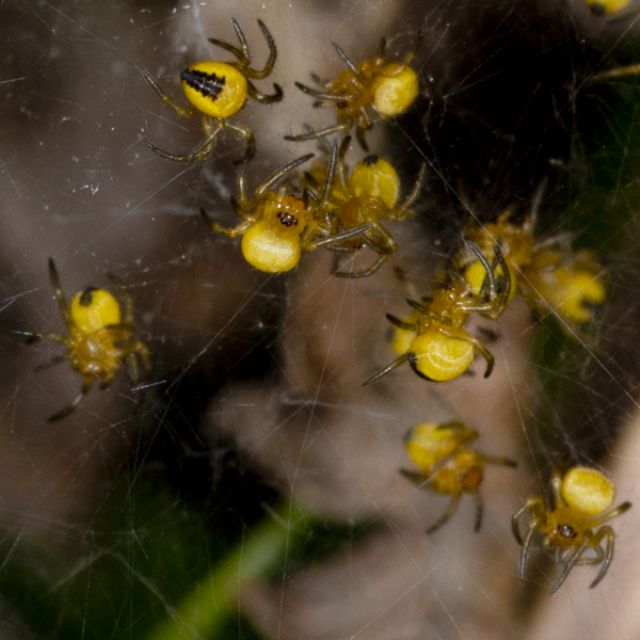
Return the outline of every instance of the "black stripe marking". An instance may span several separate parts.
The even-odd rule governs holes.
[[[81,294],[79,298],[79,305],[86,307],[91,305],[93,301],[93,292],[97,290],[97,287],[89,286],[84,289]]]
[[[216,100],[224,88],[226,81],[226,77],[217,75],[213,73],[208,73],[188,68],[181,72],[181,80],[185,82],[188,86],[199,92],[205,97],[207,97],[214,101]]]

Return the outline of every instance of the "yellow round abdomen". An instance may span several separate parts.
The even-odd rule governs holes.
[[[182,72],[181,77],[182,87],[187,99],[198,111],[215,118],[225,119],[237,113],[245,104],[247,95],[247,82],[245,76],[233,66],[227,63],[211,61],[201,61],[190,66]]]
[[[472,363],[475,356],[475,350],[473,344],[467,341],[447,336],[434,329],[429,329],[422,334],[416,337],[412,343],[409,358],[409,362],[416,372],[430,380],[440,382],[451,380],[459,376],[467,370]]]
[[[562,479],[561,488],[562,497],[568,506],[589,515],[596,516],[607,510],[613,502],[615,495],[614,485],[606,476],[596,469],[580,466],[576,466],[567,471]]]
[[[255,268],[268,273],[281,273],[291,270],[299,263],[301,255],[301,243],[299,235],[290,233],[279,233],[277,229],[267,221],[262,220],[251,226],[242,237],[241,250],[246,261]]]
[[[121,309],[117,300],[108,290],[89,287],[74,294],[69,307],[70,321],[83,333],[92,333],[108,326],[120,324],[121,320]]]
[[[384,66],[377,72],[371,84],[372,102],[374,109],[384,117],[394,117],[406,111],[414,102],[418,94],[419,86],[417,74],[411,67],[397,63],[393,63]]]

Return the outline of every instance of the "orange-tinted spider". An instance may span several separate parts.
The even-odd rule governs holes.
[[[480,488],[484,475],[484,465],[489,464],[516,467],[516,463],[508,458],[491,456],[470,448],[470,444],[478,438],[478,432],[457,421],[442,424],[430,423],[419,423],[405,435],[405,446],[408,456],[420,471],[401,469],[401,473],[416,485],[437,493],[451,496],[450,502],[444,513],[426,530],[426,534],[431,534],[445,524],[456,511],[463,493],[468,493],[473,497],[476,506],[475,527],[476,532],[481,528],[483,512],[483,503]]]
[[[614,553],[615,531],[606,523],[629,509],[632,504],[627,501],[611,509],[615,495],[615,488],[612,482],[598,470],[589,467],[577,466],[571,468],[563,475],[556,471],[551,478],[553,501],[549,506],[541,495],[532,497],[512,516],[512,530],[517,541],[521,546],[518,574],[521,582],[525,579],[530,546],[536,534],[541,534],[543,550],[552,556],[556,564],[561,566],[560,572],[549,593],[554,593],[562,584],[574,566],[585,564],[601,566],[590,586],[594,587],[602,580],[610,565]],[[529,517],[526,533],[523,539],[520,530],[519,521],[526,513]]]
[[[409,194],[401,202],[400,198],[401,188],[400,177],[391,163],[377,155],[372,154],[355,164],[350,172],[344,158],[350,139],[348,135],[339,147],[335,175],[325,207],[326,224],[331,228],[331,236],[356,227],[369,226],[362,234],[338,244],[333,244],[329,247],[335,251],[352,253],[366,246],[378,254],[377,260],[366,270],[355,272],[335,272],[336,276],[355,278],[366,277],[375,273],[396,249],[396,242],[382,224],[383,219],[401,221],[416,214],[412,207],[424,184],[426,165],[422,164],[419,174]],[[327,170],[327,165],[323,163],[305,174],[305,182],[317,189]],[[336,152],[335,145],[330,152],[330,164]]]
[[[398,358],[366,380],[363,384],[371,384],[407,361],[416,374],[425,379],[436,382],[449,381],[463,374],[471,365],[477,352],[486,360],[485,378],[491,374],[494,363],[494,357],[481,341],[466,331],[465,326],[471,314],[475,313],[496,320],[504,311],[510,289],[509,271],[504,260],[499,244],[495,248],[495,263],[491,265],[477,246],[469,242],[469,247],[485,269],[486,281],[476,294],[467,281],[459,275],[429,298],[424,298],[419,302],[412,300],[407,301],[414,311],[410,320],[401,320],[389,314],[385,317],[403,333],[401,339],[394,340],[392,346],[396,349],[402,349]],[[496,272],[499,268],[505,274],[504,278],[496,279]]]
[[[328,169],[325,183],[319,193],[308,188],[299,193],[287,180],[293,170],[311,158],[314,154],[308,154],[292,161],[278,170],[261,183],[250,198],[247,186],[246,165],[242,166],[237,177],[237,197],[232,198],[232,205],[241,222],[233,228],[226,228],[211,219],[205,210],[201,209],[202,216],[213,232],[223,234],[233,238],[242,236],[241,251],[246,261],[255,268],[268,273],[281,273],[289,271],[296,267],[304,251],[311,251],[324,246],[338,245],[343,242],[361,235],[369,229],[369,223],[336,232],[335,226],[328,222],[326,206],[334,179],[337,157],[334,151]]]
[[[312,73],[312,79],[323,88],[315,89],[298,82],[294,83],[301,91],[315,98],[314,106],[325,107],[335,107],[337,123],[320,130],[312,130],[304,134],[284,136],[286,140],[299,141],[320,138],[333,133],[347,134],[355,127],[356,137],[363,149],[368,150],[364,134],[373,125],[368,112],[369,106],[383,119],[393,118],[407,111],[416,100],[419,90],[418,75],[410,65],[414,54],[407,55],[403,62],[389,62],[385,59],[386,53],[386,41],[382,38],[376,56],[356,64],[336,43],[332,45],[347,68],[341,71],[334,80],[324,81]]]
[[[73,412],[86,396],[94,382],[100,382],[100,389],[106,389],[123,363],[127,364],[131,378],[136,383],[139,379],[139,363],[146,372],[151,368],[149,351],[144,343],[135,338],[132,299],[124,294],[124,318],[120,303],[110,292],[103,288],[88,287],[76,293],[69,304],[61,287],[58,273],[53,259],[49,258],[48,264],[50,281],[62,316],[67,328],[67,335],[49,333],[44,334],[22,331],[16,332],[28,337],[28,341],[49,340],[65,344],[66,352],[37,368],[41,370],[68,360],[70,364],[83,378],[80,393],[65,407],[48,418],[49,422],[59,420]]]
[[[593,319],[593,306],[604,303],[606,296],[606,290],[602,278],[602,267],[588,251],[572,252],[570,239],[566,234],[539,239],[534,236],[536,206],[523,222],[518,224],[512,221],[510,211],[502,213],[496,222],[474,227],[466,231],[466,237],[478,246],[487,260],[493,260],[493,247],[499,241],[509,271],[510,283],[509,300],[519,291],[533,311],[540,315],[547,315],[550,309],[562,319],[566,326],[586,324]],[[463,254],[456,263],[474,290],[478,290],[484,280],[485,269],[473,254]]]

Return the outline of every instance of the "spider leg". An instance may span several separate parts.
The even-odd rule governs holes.
[[[466,241],[467,246],[476,257],[476,258],[481,264],[485,271],[485,277],[481,287],[481,296],[488,289],[489,300],[494,300],[497,291],[495,279],[495,273],[493,268],[486,257],[475,243],[468,241]]]
[[[591,76],[588,81],[590,83],[598,82],[604,80],[618,78],[630,75],[636,75],[640,74],[640,64],[635,64],[622,66],[607,70],[597,73]]]
[[[602,514],[597,520],[595,527],[608,521],[625,512],[632,506],[629,501],[625,501],[613,509]]]
[[[414,300],[408,298],[404,301],[413,309],[414,309],[423,314],[427,314],[427,309],[420,303]],[[426,303],[429,300],[425,300]]]
[[[209,127],[210,132],[189,154],[176,154],[164,151],[148,141],[144,141],[146,146],[151,150],[163,158],[177,162],[188,163],[195,161],[203,161],[210,156],[213,150],[213,143],[216,137],[223,128],[223,123],[216,120],[216,126]],[[226,124],[225,126],[231,128],[233,125]],[[210,119],[203,119],[203,123]]]
[[[605,544],[604,556],[599,572],[589,586],[593,589],[604,577],[609,567],[613,557],[614,550],[615,534],[613,530],[610,526],[604,526],[598,530],[596,534],[590,539],[590,545],[601,549],[600,543],[604,538]]]
[[[46,370],[64,362],[68,359],[66,354],[60,354],[37,366],[34,370],[36,372],[40,372]]]
[[[518,566],[518,578],[521,583],[525,581],[529,550],[533,536],[535,532],[535,528],[532,521],[527,531],[527,533],[523,541],[521,542],[522,546]],[[519,530],[517,540],[520,542]],[[513,530],[515,535],[516,530],[515,527]]]
[[[478,490],[470,492],[474,500],[475,504],[475,512],[474,531],[477,532],[480,530],[482,522],[484,511],[484,503],[481,495]]]
[[[588,543],[588,537],[583,542],[573,550],[564,563],[561,571],[558,577],[549,590],[549,594],[553,594],[558,590],[565,580],[570,572],[577,563],[587,547]]]
[[[429,480],[423,473],[414,470],[410,470],[402,468],[399,471],[403,476],[414,484],[419,487],[424,487],[428,484]]]
[[[388,365],[371,376],[365,380],[362,384],[366,386],[373,383],[377,381],[388,373],[405,363],[408,359],[408,354],[403,354],[394,360]]]
[[[335,50],[338,55],[349,69],[355,76],[358,81],[363,84],[366,82],[366,79],[362,73],[348,55],[344,52],[340,46],[333,42],[332,44]]]
[[[510,467],[515,468],[517,467],[517,462],[505,457],[487,455],[485,454],[479,454],[480,461],[486,464],[491,464]]]
[[[340,149],[336,143],[334,143],[331,148],[329,159],[327,166],[326,177],[320,198],[319,206],[324,209],[329,201],[333,187],[334,187],[336,173]]]
[[[145,344],[139,341],[135,341],[127,350],[125,358],[129,375],[134,388],[138,385],[142,379],[140,369],[140,365],[146,375],[152,370],[149,351]],[[137,389],[133,391],[138,399],[141,390]]]
[[[500,337],[500,335],[495,329],[488,327],[479,326],[477,329],[477,333],[479,334],[485,342],[496,342]]]
[[[68,416],[75,411],[75,410],[81,403],[90,390],[91,384],[90,382],[84,381],[81,387],[80,393],[67,405],[64,408],[47,418],[47,422],[54,422],[62,419]]]
[[[281,101],[283,97],[283,89],[276,83],[274,83],[274,93],[269,95],[260,92],[251,81],[247,80],[247,91],[251,98],[262,104],[269,104]]]
[[[352,119],[347,121],[318,130],[312,130],[303,134],[295,135],[288,135],[284,136],[284,139],[290,141],[306,141],[324,137],[333,133],[345,133],[349,131],[353,125]]]
[[[69,317],[68,304],[65,293],[62,289],[58,272],[53,258],[49,257],[48,262],[48,267],[50,283],[57,301],[61,315],[68,325]]]
[[[389,216],[393,219],[401,219],[408,215],[408,211],[420,194],[424,186],[426,179],[426,173],[427,167],[426,163],[422,163],[419,170],[418,176],[413,186],[411,191],[395,211],[395,215]],[[402,216],[398,216],[398,212],[401,212]]]
[[[235,238],[244,233],[254,222],[253,220],[249,219],[243,221],[235,227],[230,228],[226,228],[211,219],[211,218],[204,208],[200,208],[200,214],[210,228],[212,232],[225,235],[231,238]]]
[[[463,330],[458,330],[440,325],[437,329],[438,332],[446,336],[471,343],[474,347],[486,361],[485,371],[483,375],[484,378],[488,378],[493,370],[495,360],[492,354],[479,340]]]
[[[425,533],[429,536],[431,534],[444,525],[451,517],[454,514],[458,507],[461,496],[459,492],[452,495],[452,496],[448,506],[442,515],[432,525],[428,527]]]
[[[237,20],[233,17],[231,17],[231,22],[241,47],[242,55],[241,63],[248,63],[250,58],[247,40]]]
[[[294,169],[314,157],[315,153],[309,153],[291,161],[265,179],[255,190],[255,198],[260,199],[267,191],[271,190],[283,181],[284,178]]]
[[[342,278],[352,278],[354,279],[367,277],[376,273],[379,269],[389,257],[389,254],[380,254],[374,263],[366,269],[359,271],[352,272],[338,271],[334,272],[334,276]]]
[[[67,344],[68,338],[64,336],[57,334],[50,333],[42,334],[34,332],[18,330],[13,330],[12,333],[19,335],[27,337],[25,341],[28,345],[41,340],[46,341],[51,341],[58,342],[63,344]]]
[[[175,111],[180,117],[187,118],[191,117],[193,114],[193,110],[192,106],[184,107],[175,102],[173,98],[166,94],[152,76],[146,69],[142,68],[140,70],[143,77],[164,103]]]
[[[361,122],[359,122],[356,128],[355,137],[363,151],[369,153],[369,147],[365,137],[365,132],[372,126],[367,115],[365,110],[363,108],[361,111]]]
[[[496,302],[496,309],[488,316],[495,319],[501,315],[507,305],[511,291],[512,284],[511,273],[510,269],[503,254],[500,239],[495,244],[494,250],[495,258],[493,266],[494,273],[496,266],[500,266],[502,273],[502,279],[500,288],[492,302]]]
[[[137,366],[137,362],[140,362],[145,373],[150,372],[152,368],[150,352],[146,344],[139,340],[134,340],[127,348],[127,358],[132,355],[136,358],[136,376],[132,378],[134,382],[138,382],[140,380],[139,373]]]
[[[260,70],[249,68],[245,69],[245,74],[249,77],[255,79],[262,79],[268,76],[272,71],[276,61],[277,55],[277,48],[274,39],[272,35],[264,23],[259,18],[257,21],[258,25],[264,36],[269,49],[269,55],[264,67]]]
[[[417,331],[417,324],[403,321],[397,318],[391,314],[387,313],[385,316],[389,322],[391,322],[395,326],[401,329],[406,330],[413,331]]]
[[[386,53],[387,43],[386,38],[382,37],[378,45],[376,56],[380,58],[384,58]]]
[[[242,50],[224,41],[220,40],[216,38],[208,38],[208,42],[227,51],[236,57],[239,61],[242,72],[246,74],[246,69],[244,68],[249,61],[244,57]]]
[[[239,136],[245,139],[246,143],[245,151],[242,157],[232,163],[236,165],[249,162],[254,157],[256,152],[254,133],[247,127],[240,125],[233,124],[226,121],[222,124],[223,128],[232,130]]]
[[[319,183],[315,177],[311,173],[304,171],[303,175],[305,182],[309,184],[311,189],[319,189],[321,185]],[[319,201],[319,198],[313,194],[317,201]]]
[[[523,540],[520,532],[519,521],[522,516],[526,513],[537,509],[537,507],[533,503],[531,498],[527,503],[513,514],[511,520],[511,524],[512,530],[514,537],[519,545],[523,545]],[[536,504],[540,502],[539,500],[536,500]],[[530,528],[533,521],[530,524],[529,528]]]
[[[132,351],[127,354],[126,359],[126,363],[129,374],[129,376],[134,387],[138,384],[141,378],[138,363],[137,353],[134,351]]]
[[[123,282],[118,278],[112,274],[108,274],[109,280],[118,287],[124,308],[123,320],[121,324],[132,327],[134,323],[134,315],[133,300],[131,296],[124,288]]]
[[[362,234],[370,227],[369,223],[367,223],[356,227],[352,228],[326,238],[318,241],[313,241],[309,243],[308,250],[313,250],[317,248],[322,247],[336,243],[339,243]]]
[[[327,92],[315,89],[295,80],[294,84],[300,91],[321,101],[330,101],[337,102],[354,100],[358,97],[357,94],[337,93]]]
[[[552,490],[553,497],[553,501],[554,509],[561,505],[566,507],[566,504],[562,497],[562,493],[561,489],[562,483],[562,475],[558,469],[554,469],[550,482]]]

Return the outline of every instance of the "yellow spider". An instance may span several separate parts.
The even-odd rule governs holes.
[[[386,317],[401,333],[395,337],[392,346],[400,354],[398,358],[366,380],[364,386],[373,383],[394,369],[408,361],[415,373],[421,377],[434,382],[449,381],[463,374],[469,368],[478,352],[486,360],[485,378],[490,375],[494,364],[493,356],[483,343],[464,329],[471,313],[478,313],[485,317],[497,319],[504,310],[510,288],[509,273],[498,244],[495,250],[497,265],[506,275],[502,287],[495,279],[496,268],[489,263],[478,247],[469,243],[470,248],[485,267],[486,282],[478,293],[474,293],[468,283],[461,277],[456,278],[448,285],[440,289],[430,298],[423,298],[421,302],[407,300],[415,313],[407,319],[401,320],[388,313]]]
[[[585,0],[592,13],[597,16],[610,15],[618,12],[625,8],[630,4],[630,0]]]
[[[589,251],[581,250],[572,255],[569,251],[565,254],[551,248],[536,255],[523,271],[521,288],[525,298],[538,315],[545,315],[550,308],[567,322],[579,325],[587,324],[593,320],[594,307],[606,301],[606,290],[602,278],[602,267]]]
[[[512,527],[515,538],[522,547],[519,562],[519,579],[524,582],[530,546],[536,533],[542,535],[542,549],[554,558],[555,563],[561,566],[560,574],[549,591],[553,593],[560,587],[573,567],[581,564],[600,565],[600,569],[591,584],[591,588],[595,587],[603,578],[611,562],[614,552],[615,532],[610,526],[604,524],[631,508],[631,503],[627,501],[611,509],[615,495],[615,488],[612,482],[598,470],[588,467],[576,466],[571,468],[563,475],[555,471],[551,480],[553,503],[548,506],[542,496],[530,497],[524,506],[512,516]],[[530,517],[524,539],[520,533],[519,520],[525,513]]]
[[[248,96],[264,105],[282,100],[283,92],[279,85],[274,83],[274,95],[265,95],[258,91],[252,80],[268,78],[276,62],[277,51],[274,39],[262,20],[256,21],[269,46],[269,56],[263,69],[252,69],[247,41],[237,21],[231,17],[232,23],[241,48],[211,37],[209,42],[226,50],[237,58],[238,62],[203,61],[192,64],[181,72],[181,85],[189,105],[185,107],[180,105],[164,92],[148,71],[142,70],[143,76],[159,97],[181,117],[188,118],[197,113],[202,114],[202,124],[205,137],[191,152],[184,154],[175,154],[164,151],[149,142],[144,143],[161,157],[180,162],[204,161],[213,154],[216,137],[223,131],[228,130],[246,140],[245,153],[239,162],[251,159],[255,153],[255,138],[250,128],[229,122],[230,118],[243,108]]]
[[[312,79],[323,88],[315,89],[298,82],[294,83],[301,91],[315,98],[314,106],[335,106],[337,123],[321,130],[311,131],[298,135],[285,136],[286,140],[299,141],[320,138],[333,133],[348,134],[355,126],[357,138],[363,149],[368,149],[363,133],[373,126],[368,112],[369,106],[383,119],[393,118],[407,111],[414,104],[419,92],[419,82],[417,73],[410,65],[414,54],[407,55],[403,62],[389,62],[385,59],[386,51],[386,41],[382,39],[376,57],[365,60],[356,65],[351,59],[337,44],[333,44],[335,50],[346,66],[332,81],[323,81],[313,73]]]
[[[77,292],[68,303],[60,284],[60,280],[54,261],[50,257],[48,264],[50,281],[67,329],[67,335],[49,333],[45,334],[20,331],[16,333],[28,336],[28,341],[49,340],[66,345],[66,352],[37,368],[41,370],[68,360],[70,364],[82,377],[81,393],[65,407],[48,418],[49,422],[59,420],[73,412],[88,393],[93,383],[99,381],[101,389],[106,389],[124,361],[135,384],[139,379],[139,362],[145,371],[149,371],[151,367],[149,351],[145,344],[134,337],[132,301],[128,295],[124,297],[124,313],[118,300],[106,289],[89,287]]]
[[[593,307],[603,303],[606,298],[606,291],[601,278],[601,267],[588,251],[572,252],[569,239],[566,235],[555,236],[538,241],[534,236],[534,215],[529,216],[520,224],[512,223],[510,211],[506,211],[494,222],[467,231],[466,237],[479,248],[487,260],[494,260],[493,247],[499,241],[509,273],[510,282],[509,301],[518,289],[532,309],[539,314],[546,314],[550,308],[569,324],[585,324],[593,319]],[[473,255],[466,253],[458,261],[458,267],[463,270],[465,278],[475,292],[479,291],[485,277],[485,270],[481,262]],[[502,279],[503,271],[499,268],[495,276]]]
[[[294,160],[275,172],[254,190],[253,197],[249,197],[247,189],[246,168],[244,164],[238,174],[237,184],[238,198],[232,198],[232,205],[241,222],[236,227],[226,228],[213,221],[205,210],[201,209],[201,215],[214,233],[220,233],[234,238],[242,235],[241,250],[244,258],[253,268],[270,273],[284,273],[298,266],[303,251],[312,251],[320,247],[340,243],[363,233],[369,228],[368,224],[345,230],[339,233],[333,233],[333,228],[325,222],[324,212],[335,172],[336,157],[334,153],[327,175],[327,180],[320,195],[307,188],[301,198],[289,184],[282,184],[295,168],[312,158],[314,154],[308,154]]]
[[[381,224],[381,219],[403,220],[416,214],[411,207],[420,193],[425,180],[426,164],[422,165],[417,179],[410,193],[400,202],[400,178],[392,164],[377,155],[369,155],[355,165],[349,174],[344,158],[350,140],[347,136],[340,147],[336,169],[336,177],[326,204],[326,216],[332,235],[367,224],[368,229],[361,234],[340,244],[331,246],[332,251],[353,252],[367,246],[377,253],[379,257],[371,267],[359,272],[336,272],[335,276],[357,278],[366,277],[376,272],[396,249],[397,245],[389,233]],[[316,188],[325,176],[326,164],[321,164],[305,175],[306,181]]]
[[[484,464],[493,464],[514,467],[518,465],[508,458],[489,456],[467,446],[478,438],[478,432],[457,421],[442,424],[422,423],[416,426],[405,435],[405,446],[408,456],[420,471],[401,469],[401,473],[416,485],[437,493],[451,496],[450,502],[444,513],[425,531],[429,535],[445,524],[456,511],[463,493],[470,493],[476,504],[475,531],[480,530],[483,513],[483,501],[479,491],[484,475]]]

